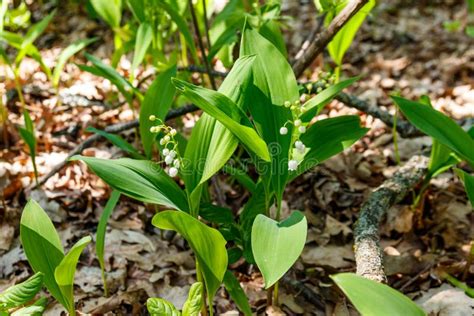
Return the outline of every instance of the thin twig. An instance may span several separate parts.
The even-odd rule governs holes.
[[[382,218],[386,213],[389,208],[404,198],[409,191],[422,180],[427,171],[429,158],[422,156],[413,156],[408,162],[395,173],[393,177],[387,180],[372,193],[362,207],[360,213],[359,218],[355,225],[354,234],[354,245],[357,273],[358,274],[372,280],[382,282],[386,282],[386,276],[384,272],[382,252],[379,242],[379,225]]]
[[[297,78],[301,76],[304,71],[325,48],[341,28],[369,1],[367,0],[351,0],[346,6],[332,21],[328,27],[328,28],[321,32],[309,46],[301,57],[294,62],[293,66],[293,70]]]
[[[203,15],[205,28],[207,44],[208,51],[209,50],[211,49],[211,45],[209,31],[209,23],[207,15],[207,9],[206,0],[202,0],[203,11]]]
[[[200,48],[203,61],[204,64],[211,83],[212,88],[217,91],[217,87],[213,76],[211,70],[205,49],[200,32],[198,23],[195,10],[193,5],[192,0],[188,0],[188,4],[190,8],[191,13],[194,27],[197,38],[198,44]]]

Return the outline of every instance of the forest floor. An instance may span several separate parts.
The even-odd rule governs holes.
[[[395,114],[389,94],[398,93],[407,99],[416,99],[425,94],[429,95],[435,107],[456,119],[474,118],[474,40],[461,32],[450,32],[443,27],[444,22],[463,18],[466,11],[463,1],[397,1],[380,2],[358,34],[346,57],[342,73],[345,77],[361,75],[361,79],[347,91],[374,105]],[[324,115],[359,114],[370,132],[353,147],[297,179],[285,192],[283,217],[291,210],[302,210],[309,221],[308,239],[304,252],[287,277],[312,290],[315,299],[323,305],[312,303],[293,286],[283,284],[281,292],[281,310],[266,311],[274,316],[282,312],[289,315],[355,315],[354,311],[331,284],[329,274],[354,270],[353,229],[360,207],[372,190],[397,171],[392,130],[379,120],[334,101],[327,108]],[[440,278],[443,270],[474,286],[474,266],[466,264],[471,242],[474,238],[474,217],[462,185],[451,171],[434,178],[420,205],[414,208],[412,195],[390,209],[380,228],[386,271],[390,285],[406,294],[437,315],[472,315],[474,301]],[[99,265],[92,246],[88,247],[81,259],[75,280],[78,311],[88,313],[140,314],[148,297],[162,297],[181,307],[196,271],[191,252],[180,237],[161,233],[149,223],[155,209],[122,196],[111,218],[106,238],[105,256],[110,297],[104,298]],[[19,223],[21,212],[28,198],[33,198],[41,204],[55,223],[66,250],[83,235],[94,235],[98,220],[110,193],[109,187],[80,163],[70,163],[52,177],[39,189],[32,189],[33,171],[27,148],[13,126],[22,125],[20,108],[11,77],[4,66],[0,66],[0,95],[6,95],[10,127],[1,141],[0,164],[0,185],[3,191],[3,205],[0,209],[0,290],[17,281],[25,279],[31,272],[19,241]],[[92,134],[84,130],[89,126],[102,129],[111,124],[133,120],[133,112],[117,98],[117,93],[109,82],[82,71],[70,61],[62,76],[62,106],[56,106],[56,96],[36,62],[28,59],[22,65],[21,74],[27,105],[36,126],[39,140],[37,161],[40,175],[46,174],[65,158],[76,145]],[[60,14],[38,43],[47,64],[52,66],[60,50],[77,39],[96,36],[102,39],[89,47],[88,51],[100,58],[110,57],[113,47],[111,30],[104,25],[90,19],[78,6],[72,6]],[[285,32],[290,56],[295,56],[302,42],[316,26],[315,9],[310,1],[285,1],[283,14],[296,17]],[[255,311],[265,312],[266,296],[261,275],[255,267],[240,261],[233,265]],[[217,179],[222,200],[237,213],[249,194],[226,181],[226,175],[221,174]],[[430,137],[399,138],[398,145],[402,164],[414,155],[430,152]],[[104,139],[83,151],[84,155],[105,158],[119,157],[124,154]],[[230,314],[237,309],[222,289],[215,297],[217,312]],[[314,80],[330,58],[321,56],[305,74],[307,80]],[[198,117],[198,112],[174,120],[172,124],[189,131]],[[47,311],[46,315],[59,315],[62,306],[56,303]],[[133,129],[121,134],[131,142],[138,143]],[[119,68],[126,73],[130,66],[128,59],[122,58]],[[85,64],[83,57],[76,57],[74,63]],[[139,76],[146,77],[150,70],[144,70]],[[33,15],[43,15],[38,9]]]

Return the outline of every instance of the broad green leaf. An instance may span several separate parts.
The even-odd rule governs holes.
[[[20,223],[20,236],[23,248],[29,263],[34,272],[42,272],[44,275],[43,282],[50,292],[63,306],[67,306],[67,300],[63,295],[54,277],[54,272],[56,268],[60,263],[64,257],[64,251],[61,242],[53,224],[45,212],[35,200],[29,200],[23,211]]]
[[[151,157],[155,136],[156,135],[150,132],[150,128],[157,123],[149,120],[150,115],[154,115],[159,120],[164,121],[166,115],[172,104],[175,94],[175,87],[171,82],[171,78],[176,75],[176,66],[174,65],[159,74],[148,89],[145,95],[140,108],[139,123],[139,127],[141,139],[146,156]]]
[[[113,28],[117,28],[120,27],[121,14],[121,0],[90,0],[91,3],[94,9],[101,18],[108,24]]]
[[[464,159],[474,166],[474,139],[450,118],[438,111],[425,104],[408,100],[397,96],[392,96],[392,98],[409,121],[423,132],[436,139],[442,144],[448,147]]]
[[[379,283],[351,273],[342,273],[330,276],[347,296],[359,312],[364,316],[378,316],[382,315],[401,316],[409,315],[412,316],[423,316],[427,314],[406,296],[394,289],[384,284]]]
[[[170,207],[187,212],[188,209],[186,196],[179,186],[166,173],[158,164],[151,161],[141,160],[135,160],[127,158],[115,159],[103,159],[81,156],[74,156],[69,160],[83,160],[99,177],[113,188],[130,197],[146,203],[152,203]]]
[[[150,315],[151,316],[180,316],[181,314],[172,303],[160,298],[148,298],[146,303],[147,309]]]
[[[265,166],[260,170],[267,182],[271,181],[273,189],[280,201],[288,178],[287,164],[289,159],[289,152],[291,140],[292,128],[289,126],[287,135],[280,135],[279,130],[288,120],[292,120],[291,111],[283,106],[286,101],[294,102],[299,100],[298,86],[293,72],[286,59],[275,46],[256,31],[246,27],[243,32],[240,55],[249,55],[256,54],[256,59],[253,65],[253,83],[248,90],[246,104],[255,123],[257,130],[269,147],[272,158],[271,166]]]
[[[186,213],[175,211],[164,211],[155,215],[152,220],[152,224],[158,228],[177,231],[189,244],[196,256],[198,265],[202,272],[205,284],[209,302],[211,302],[223,279],[227,266],[228,261],[226,247],[226,241],[217,230],[208,226]]]
[[[239,282],[232,272],[229,270],[227,270],[224,277],[224,284],[227,291],[232,299],[236,304],[242,313],[246,316],[251,316],[252,314],[251,308],[248,299]]]
[[[461,169],[455,168],[455,171],[458,176],[462,181],[464,184],[467,195],[470,202],[473,208],[474,208],[474,176],[469,174]]]
[[[115,134],[110,133],[91,127],[87,127],[86,131],[92,132],[100,135],[108,140],[114,145],[126,152],[132,157],[135,159],[145,159],[145,157],[140,154],[134,147],[120,136]]]
[[[262,159],[266,161],[270,160],[269,152],[265,143],[258,135],[253,128],[238,123],[246,117],[241,110],[233,101],[224,95],[218,92],[190,84],[186,82],[176,79],[172,79],[175,85],[186,97],[211,116],[215,118],[234,134],[242,143],[246,147],[257,155]]]
[[[325,119],[314,123],[300,138],[301,140],[309,150],[305,155],[303,161],[300,163],[296,172],[292,172],[290,176],[292,180],[298,175],[348,148],[368,132],[369,129],[361,127],[360,118],[357,116],[348,116],[343,116]]]
[[[203,299],[203,284],[200,282],[195,282],[191,287],[188,294],[188,297],[183,306],[182,311],[182,316],[199,316],[202,307]]]
[[[328,45],[328,50],[332,58],[337,65],[341,65],[344,55],[350,46],[358,30],[376,3],[376,0],[368,0],[370,1],[345,24],[337,33],[332,40]],[[346,6],[349,1],[345,0],[340,3],[336,8],[335,12],[331,12],[326,15],[325,24],[328,25],[337,14]]]
[[[0,32],[3,32],[4,24],[4,18],[8,8],[9,1],[2,1],[2,3],[0,5]]]
[[[306,108],[306,112],[299,118],[304,122],[308,122],[312,120],[314,116],[318,115],[321,110],[340,92],[344,89],[352,84],[360,78],[358,77],[354,77],[335,84],[325,89],[309,100],[305,102],[303,106]]]
[[[264,215],[258,215],[255,220],[252,227],[252,249],[255,260],[265,280],[265,287],[268,288],[280,279],[291,267],[296,261],[302,252],[306,242],[307,230],[307,222],[305,217],[301,212],[295,211],[284,221],[278,222]]]
[[[30,27],[25,35],[21,44],[21,49],[25,48],[33,43],[44,31],[52,19],[55,14],[55,10],[52,12],[40,21]]]
[[[138,29],[135,42],[135,46],[133,60],[130,71],[130,78],[134,78],[136,70],[143,60],[148,49],[152,41],[153,37],[153,31],[151,25],[145,22],[141,23]]]
[[[64,49],[59,56],[56,63],[52,76],[52,83],[54,87],[58,87],[61,73],[68,59],[90,44],[96,41],[99,38],[91,38],[89,39],[84,39],[76,41]]]
[[[43,278],[44,274],[42,272],[38,272],[26,280],[20,283],[10,287],[4,291],[0,293],[0,311],[5,311],[12,308],[18,307],[27,303],[33,299],[37,293],[41,290],[43,283]]]
[[[222,167],[231,157],[238,145],[238,140],[236,136],[221,123],[206,113],[204,113],[194,127],[184,155],[184,160],[188,162],[183,165],[182,172],[186,187],[193,209],[199,206],[203,184],[222,168]],[[218,90],[234,102],[241,109],[244,104],[244,97],[245,91],[251,78],[251,65],[254,57],[246,56],[238,59],[224,81]]]
[[[67,301],[67,309],[70,314],[73,315],[75,314],[74,300],[74,276],[76,271],[76,267],[80,256],[84,248],[91,242],[91,236],[87,236],[82,238],[77,242],[74,245],[70,250],[64,257],[55,270],[54,275],[57,283],[63,295]]]
[[[275,20],[269,20],[259,28],[259,33],[272,43],[280,52],[286,59],[288,55],[284,38],[279,25]]]
[[[105,238],[107,226],[107,223],[120,197],[120,192],[113,190],[111,195],[105,206],[101,216],[97,227],[96,238],[96,248],[95,246],[97,256],[101,270],[102,279],[104,284],[104,291],[106,297],[108,295],[107,286],[105,275],[104,249],[105,247]]]

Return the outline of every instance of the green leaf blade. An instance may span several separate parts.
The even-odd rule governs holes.
[[[54,272],[56,268],[60,263],[64,257],[64,251],[61,242],[53,224],[43,209],[34,200],[30,200],[25,207],[23,211],[20,223],[20,237],[27,259],[34,272],[42,272],[44,276],[43,280],[45,285],[49,291],[62,305],[66,306],[66,300],[61,291],[54,277]]]
[[[348,297],[360,313],[365,316],[396,315],[424,316],[426,313],[408,298],[399,292],[384,284],[379,283],[351,273],[340,273],[340,274],[330,276]]]
[[[5,311],[12,308],[18,307],[25,304],[34,298],[37,293],[41,290],[43,283],[43,279],[44,275],[42,272],[38,272],[26,280],[9,288],[0,294],[0,311]]]
[[[78,160],[84,161],[98,176],[113,188],[130,197],[146,203],[152,203],[170,207],[184,211],[188,211],[187,199],[183,190],[166,173],[159,165],[151,161],[143,160],[135,160],[127,158],[113,159],[103,159],[81,156],[75,156],[70,159],[71,161]]]
[[[295,211],[285,220],[281,222],[277,222],[270,218],[261,214],[256,217],[252,229],[252,249],[255,260],[265,280],[265,286],[267,289],[277,282],[291,267],[295,263],[302,251],[306,242],[307,230],[307,222],[305,217],[302,213]]]
[[[90,236],[87,236],[82,238],[77,242],[74,245],[70,250],[64,257],[55,270],[54,276],[59,287],[63,295],[66,299],[67,303],[67,309],[70,314],[75,314],[73,284],[74,286],[74,278],[78,261],[81,254],[83,250],[92,240]]]
[[[226,242],[219,231],[206,225],[193,217],[183,212],[171,211],[165,211],[157,214],[153,217],[152,224],[161,229],[165,229],[177,231],[189,244],[195,254],[204,279],[209,302],[211,302],[223,279],[227,266],[228,261],[226,247]]]

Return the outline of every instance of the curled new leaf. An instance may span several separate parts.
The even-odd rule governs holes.
[[[76,267],[80,256],[84,248],[91,242],[91,236],[86,236],[79,240],[70,250],[65,256],[60,263],[56,268],[54,274],[56,281],[61,291],[67,302],[67,307],[68,311],[71,315],[75,315],[73,286],[74,282],[74,276],[76,271]]]
[[[188,297],[182,308],[182,315],[185,316],[199,316],[201,309],[203,301],[203,284],[200,282],[195,282],[191,287],[188,294]]]
[[[146,303],[147,309],[150,315],[153,316],[180,316],[180,312],[178,311],[174,305],[166,300],[159,298],[148,298]]]
[[[12,308],[17,307],[26,303],[33,299],[35,295],[39,292],[43,284],[43,279],[44,273],[38,272],[32,276],[28,279],[21,283],[15,285],[9,288],[0,294],[0,311],[4,311]]]

